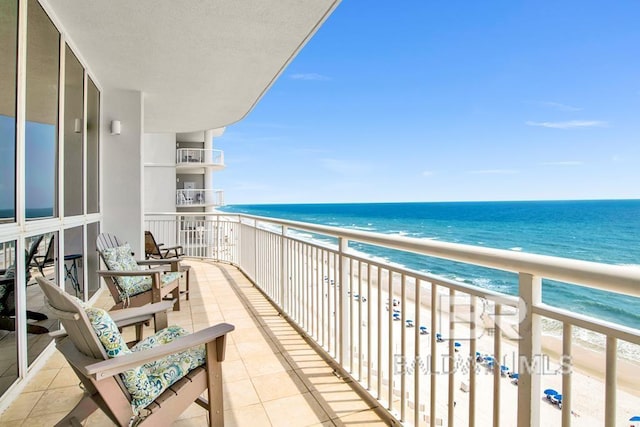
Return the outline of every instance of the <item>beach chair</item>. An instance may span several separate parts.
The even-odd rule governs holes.
[[[224,426],[221,363],[224,359],[226,334],[234,330],[234,326],[224,323],[209,327],[192,334],[177,326],[166,328],[129,348],[118,331],[119,327],[142,321],[152,315],[155,305],[123,310],[113,313],[116,317],[101,309],[85,306],[77,299],[67,294],[53,283],[39,276],[37,280],[44,292],[52,312],[62,323],[64,331],[56,334],[56,347],[63,355],[79,379],[85,393],[80,401],[56,426],[78,425],[99,408],[118,426],[168,426],[194,402],[208,411],[209,426]],[[208,399],[200,397],[208,389]]]
[[[6,269],[0,270],[0,330],[15,331],[15,263]],[[40,235],[33,240],[28,251],[25,251],[25,264],[26,268],[25,275],[25,283],[28,283],[31,278],[30,267],[39,246],[45,235]],[[27,319],[39,321],[48,319],[48,316],[42,313],[29,310],[25,310]],[[27,324],[27,332],[34,334],[42,334],[50,332],[47,328],[39,325]]]
[[[181,258],[184,254],[182,245],[178,245],[169,247],[164,247],[164,243],[157,243],[153,235],[150,231],[145,231],[145,259],[160,259]],[[190,280],[190,274],[191,266],[187,264],[181,263],[179,267],[180,272],[184,273],[185,277],[186,290],[184,292],[186,295],[186,300],[189,300]]]
[[[171,295],[175,303],[174,310],[180,310],[179,286],[179,280],[182,275],[180,271],[180,260],[176,258],[163,260],[135,260],[129,244],[121,242],[116,236],[102,232],[97,238],[96,245],[102,259],[108,270],[97,270],[98,275],[104,279],[116,304],[110,309],[115,310],[130,307],[137,307],[154,302],[159,302]],[[157,268],[147,268],[155,265]]]
[[[145,259],[153,258],[157,259],[178,258],[183,255],[183,246],[179,245],[168,247],[164,246],[164,243],[157,243],[153,235],[150,231],[145,231]]]
[[[52,235],[47,246],[47,250],[44,255],[36,255],[33,257],[33,261],[31,265],[37,268],[42,276],[45,276],[43,269],[51,265],[55,265],[56,258],[55,257],[55,234]]]

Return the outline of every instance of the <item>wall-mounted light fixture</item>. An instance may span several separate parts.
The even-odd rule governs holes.
[[[112,120],[111,123],[111,134],[114,135],[120,135],[121,133],[121,122],[118,120]]]
[[[81,133],[82,131],[82,119],[78,118],[75,118],[74,123],[74,133]]]

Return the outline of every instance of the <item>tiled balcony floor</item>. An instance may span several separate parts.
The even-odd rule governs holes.
[[[234,267],[222,264],[188,260],[191,267],[191,301],[182,300],[181,312],[169,312],[169,324],[178,324],[192,331],[222,322],[234,324],[236,329],[228,336],[226,358],[223,366],[225,426],[298,426],[389,425],[378,413],[378,409],[361,398],[348,383],[333,375],[333,369],[276,311],[257,289]],[[56,351],[43,368],[26,386],[21,394],[0,417],[0,426],[52,426],[77,403],[82,394],[76,376]],[[207,426],[206,412],[194,403],[173,425],[178,426]],[[109,426],[113,424],[98,410],[83,424],[89,426]],[[113,304],[106,290],[95,305],[107,308]],[[153,332],[149,329],[145,336]]]

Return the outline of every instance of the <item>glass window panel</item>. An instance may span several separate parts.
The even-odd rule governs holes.
[[[26,285],[22,287],[26,292],[27,344],[27,360],[29,366],[40,355],[52,340],[48,333],[55,330],[59,329],[59,323],[49,311],[45,304],[45,297],[35,278],[39,275],[41,270],[49,280],[55,281],[57,269],[56,265],[57,255],[57,233],[50,233],[31,237],[25,239],[26,281]]]
[[[57,216],[56,196],[57,192],[57,145],[58,123],[59,34],[37,0],[29,0],[27,18],[26,90],[25,166],[26,219]]]
[[[99,290],[100,284],[99,277],[96,271],[100,270],[99,257],[97,250],[93,250],[90,248],[95,248],[95,243],[100,231],[100,224],[96,222],[87,225],[87,247],[89,251],[85,256],[86,258],[86,263],[88,274],[88,282],[87,286],[88,290],[88,298],[90,298]]]
[[[15,220],[15,156],[16,146],[15,142],[16,114],[16,81],[17,71],[16,67],[17,47],[17,1],[1,1],[0,6],[0,145],[0,222],[10,222]]]
[[[83,260],[84,262],[83,237],[83,227],[79,226],[64,230],[65,243],[64,264],[63,268],[64,272],[64,288],[66,292],[79,298],[84,300]]]
[[[100,114],[100,94],[97,88],[91,79],[88,79],[87,96],[87,197],[87,213],[99,213],[99,134],[100,124],[99,120]],[[96,240],[89,240],[90,243]]]
[[[65,81],[64,104],[64,185],[64,216],[83,215],[83,139],[84,119],[83,115],[84,91],[84,69],[69,47],[65,47]]]
[[[14,315],[15,311],[15,255],[16,241],[0,242],[0,396],[2,396],[6,391],[18,378],[17,350],[17,339],[15,331],[15,320]]]

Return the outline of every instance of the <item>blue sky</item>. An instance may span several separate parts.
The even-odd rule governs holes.
[[[226,170],[215,174],[215,187],[224,189],[227,204],[567,199],[640,198],[640,1],[495,1],[489,2],[408,0],[401,2],[344,0],[245,120],[231,126],[213,144],[225,151]]]

